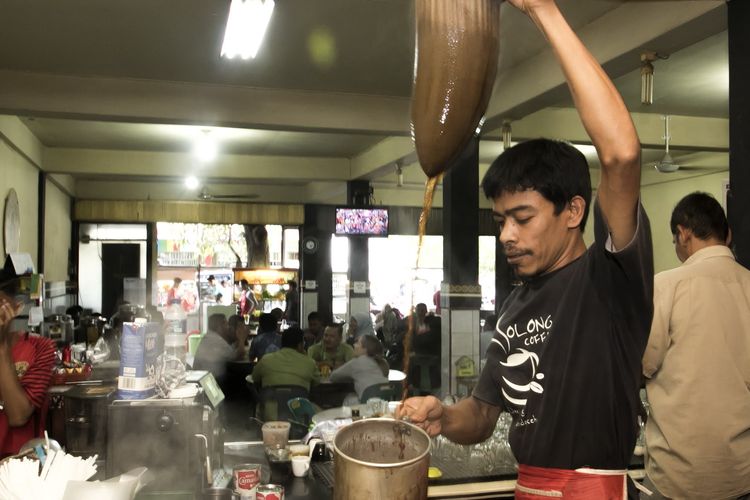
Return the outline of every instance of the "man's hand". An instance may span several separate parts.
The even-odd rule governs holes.
[[[406,400],[403,405],[399,406],[396,413],[396,418],[406,418],[412,423],[422,428],[432,437],[439,435],[442,431],[442,418],[444,409],[442,404],[438,399],[433,396],[428,396],[424,397],[413,397]]]
[[[474,444],[485,440],[492,434],[501,410],[500,406],[494,406],[484,402],[472,396],[465,398],[453,405],[445,406],[436,398],[432,396],[408,398],[398,409],[396,413],[397,418],[407,417],[409,421],[425,430],[431,437],[441,434],[453,442],[460,444]]]

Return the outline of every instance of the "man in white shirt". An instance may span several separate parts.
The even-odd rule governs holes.
[[[196,352],[193,368],[197,370],[206,370],[212,373],[221,386],[222,385],[227,371],[227,362],[242,358],[245,352],[245,342],[247,338],[247,332],[241,333],[236,330],[230,330],[226,317],[222,314],[214,314],[209,317],[208,324],[208,331],[200,343]]]
[[[647,458],[645,486],[654,491],[653,495],[640,498],[735,499],[750,492],[750,350],[750,272],[737,262],[728,246],[731,235],[722,207],[709,194],[696,192],[686,196],[675,206],[670,223],[677,255],[683,265],[656,275],[654,297],[655,307],[651,332],[643,360],[643,370],[651,412],[646,427]]]

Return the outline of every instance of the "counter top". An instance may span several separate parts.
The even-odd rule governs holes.
[[[507,467],[486,475],[480,471],[472,471],[462,479],[457,477],[457,473],[447,474],[440,480],[431,480],[428,489],[428,498],[464,498],[473,496],[499,498],[513,498],[517,476],[515,467]],[[332,462],[314,463],[307,478],[296,478],[290,475],[286,480],[280,482],[285,488],[285,498],[291,500],[310,498],[325,500],[333,498],[333,466]],[[224,467],[230,469],[235,464],[248,462],[265,464],[264,473],[269,470],[261,442],[242,442],[238,443],[225,443]],[[643,464],[639,457],[635,457],[628,474],[635,480],[642,480],[644,476]],[[431,465],[449,467],[434,460]]]
[[[290,471],[288,475],[280,477],[271,470],[267,461],[262,443],[256,442],[227,442],[224,447],[224,469],[231,471],[234,465],[244,463],[257,463],[262,465],[262,476],[271,474],[271,480],[261,477],[261,483],[271,483],[284,485],[286,500],[300,500],[313,498],[317,500],[327,500],[332,498],[332,491],[325,482],[316,477],[312,471],[307,477],[301,478],[294,477]]]

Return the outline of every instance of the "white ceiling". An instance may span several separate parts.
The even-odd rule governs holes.
[[[227,157],[200,167],[199,176],[217,192],[231,190],[236,183],[262,185],[259,201],[341,202],[343,181],[359,178],[371,179],[379,190],[395,184],[395,161],[406,164],[406,182],[416,193],[403,203],[419,202],[424,176],[419,172],[408,136],[414,40],[413,0],[277,0],[272,22],[257,59],[249,61],[223,60],[218,56],[229,0],[181,0],[110,2],[95,0],[0,0],[0,112],[17,115],[48,150],[42,169],[76,178],[76,195],[86,197],[120,195],[127,197],[165,196],[191,198],[184,189],[170,189],[181,173],[190,173],[193,163],[186,160],[193,140],[208,129]],[[721,1],[627,2],[611,0],[559,0],[563,12],[610,73],[635,117],[644,146],[644,165],[661,157],[661,122],[647,118],[655,114],[679,115],[673,133],[676,155],[688,163],[696,160],[696,151],[726,151],[723,141],[701,140],[707,126],[725,128],[728,115],[728,66],[725,9]],[[489,163],[500,151],[498,128],[503,119],[512,119],[520,135],[537,135],[529,116],[571,105],[558,70],[551,60],[544,40],[524,16],[506,4],[501,8],[501,50],[498,81],[490,108],[485,138],[480,147],[480,162]],[[639,51],[655,50],[670,57],[656,62],[654,105],[640,105]],[[586,140],[562,124],[547,134],[577,142]],[[705,153],[712,168],[727,168],[726,155]],[[698,175],[704,171],[686,170],[677,175]],[[130,162],[149,166],[133,169]]]

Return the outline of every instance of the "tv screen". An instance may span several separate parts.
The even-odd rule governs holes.
[[[336,209],[336,218],[335,235],[342,235],[388,236],[388,210],[384,208],[356,208],[340,207]]]

